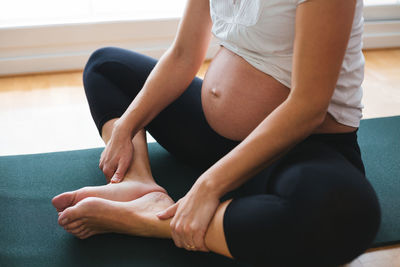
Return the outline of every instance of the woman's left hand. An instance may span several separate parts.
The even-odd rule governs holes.
[[[173,218],[170,223],[172,238],[176,246],[190,250],[195,250],[207,252],[209,251],[205,244],[205,235],[209,225],[220,203],[219,197],[217,195],[213,194],[198,180],[192,187],[187,194],[165,210],[157,214],[159,219],[166,219]]]

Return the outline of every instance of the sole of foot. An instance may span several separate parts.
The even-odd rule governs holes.
[[[58,223],[67,231],[72,234],[81,239],[85,239],[93,235],[104,233],[119,233],[133,235],[137,236],[165,238],[169,237],[165,229],[169,227],[169,222],[160,220],[155,214],[160,211],[164,210],[175,203],[166,193],[160,192],[151,192],[139,198],[128,202],[121,202],[93,197],[89,197],[83,200],[74,206],[70,207],[59,213]],[[161,226],[160,222],[165,222]]]
[[[80,201],[88,197],[97,197],[110,200],[121,201],[130,201],[138,198],[148,193],[153,192],[162,192],[166,193],[166,190],[162,187],[154,183],[149,183],[138,181],[126,179],[119,183],[110,183],[106,185],[98,186],[90,186],[86,187],[73,191],[63,193],[56,196],[52,199],[52,203],[58,212],[61,212],[67,208],[76,205]]]

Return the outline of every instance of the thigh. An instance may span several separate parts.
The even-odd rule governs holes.
[[[224,230],[228,246],[232,255],[236,258],[251,262],[283,266],[337,266],[355,258],[368,248],[373,241],[378,229],[380,221],[380,207],[374,190],[361,171],[352,164],[347,158],[330,146],[322,142],[309,140],[301,143],[274,164],[251,179],[241,189],[241,193],[228,205],[224,215]]]
[[[228,139],[218,134],[211,128],[206,120],[202,107],[201,96],[202,79],[195,77],[186,90],[174,101],[157,115],[145,128],[154,138],[158,143],[173,155],[181,160],[199,167],[207,168],[241,142]],[[114,117],[120,117],[142,88],[147,78],[157,62],[156,59],[125,49],[114,47],[106,47],[97,50],[92,54],[85,68],[84,74],[85,88],[92,111],[98,118],[94,117],[99,129],[108,120]]]
[[[357,141],[357,137],[355,133],[344,134],[315,134],[311,135],[296,145],[284,155],[243,184],[241,190],[244,195],[259,194],[276,194],[283,197],[287,197],[293,189],[293,186],[306,179],[318,179],[319,182],[324,180],[331,176],[346,177],[346,176],[361,177],[366,181],[364,167]]]
[[[336,142],[337,147],[328,142],[322,141],[311,137],[300,143],[285,155],[281,160],[277,162],[270,171],[270,176],[266,188],[266,193],[270,194],[274,194],[285,198],[297,200],[306,196],[310,197],[316,194],[315,192],[322,192],[326,197],[330,188],[336,193],[341,186],[348,189],[351,187],[356,190],[358,188],[371,187],[363,171],[363,165],[355,163],[358,158],[361,162],[361,156],[355,149],[351,149],[348,145],[349,150],[344,153],[343,150],[338,148],[342,145]]]

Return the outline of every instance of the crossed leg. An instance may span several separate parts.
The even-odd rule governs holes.
[[[139,236],[165,238],[171,238],[170,220],[161,220],[154,214],[165,209],[174,203],[165,190],[155,182],[150,169],[145,131],[141,129],[135,136],[132,141],[135,149],[132,163],[123,181],[117,184],[110,184],[99,186],[85,187],[75,191],[63,193],[53,198],[52,202],[59,213],[59,223],[65,230],[79,238],[84,239],[96,234],[112,232]],[[206,246],[212,251],[228,257],[233,258],[228,249],[225,238],[223,227],[223,216],[230,199],[220,204],[210,224],[205,237]],[[113,125],[116,119],[112,119],[103,125],[102,132],[102,137],[106,145],[110,138]]]

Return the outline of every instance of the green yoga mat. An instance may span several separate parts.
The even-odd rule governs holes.
[[[54,195],[88,185],[100,185],[104,183],[104,177],[97,167],[102,148],[31,155],[5,156],[0,158],[0,266],[206,266],[247,266],[213,253],[191,252],[175,247],[172,240],[136,237],[116,234],[97,235],[85,240],[78,239],[64,231],[57,223],[57,213],[51,204],[51,200]],[[362,120],[359,132],[359,140],[368,177],[377,192],[382,208],[382,223],[378,234],[372,246],[375,247],[400,242],[400,210],[398,206],[400,198],[400,117]],[[178,161],[157,143],[149,143],[149,151],[152,171],[157,182],[166,188],[174,200],[180,199],[202,172]]]

